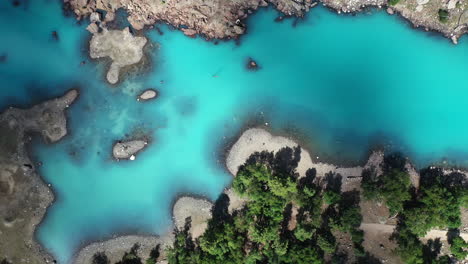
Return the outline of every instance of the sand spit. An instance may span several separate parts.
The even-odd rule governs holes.
[[[106,77],[107,81],[112,84],[116,84],[119,80],[120,69],[123,67],[135,64],[141,61],[143,54],[143,48],[148,40],[144,37],[133,36],[130,32],[128,27],[121,30],[109,30],[105,28],[102,28],[102,32],[95,32],[90,42],[90,57],[94,59],[102,58],[106,57],[110,58],[112,62],[108,70]]]
[[[112,152],[114,158],[118,160],[123,159],[135,160],[136,158],[136,154],[147,146],[148,142],[144,140],[131,140],[127,141],[118,141],[118,142],[114,144]]]
[[[210,39],[236,38],[245,32],[245,25],[242,21],[258,8],[271,4],[287,16],[301,17],[317,4],[310,0],[299,1],[291,0],[234,0],[230,1],[218,0],[207,1],[201,0],[191,0],[187,1],[175,0],[160,1],[142,0],[124,0],[120,1],[106,0],[63,0],[74,12],[78,19],[88,16],[99,10],[104,10],[112,14],[119,8],[124,8],[129,14],[128,19],[133,28],[140,30],[147,26],[151,26],[160,21],[164,21],[181,30],[188,36],[194,36],[200,33]],[[456,44],[459,37],[468,31],[467,21],[468,17],[468,2],[461,0],[436,0],[432,1],[416,0],[399,1],[395,6],[390,5],[388,0],[319,0],[325,5],[332,8],[338,13],[353,13],[360,12],[369,7],[385,8],[389,14],[397,13],[409,21],[416,27],[440,32]],[[440,21],[438,13],[439,9],[446,10],[450,13],[446,22]]]
[[[106,254],[110,261],[110,263],[116,263],[121,260],[126,251],[127,253],[135,244],[139,245],[138,255],[142,260],[144,264],[149,257],[151,250],[160,244],[160,249],[164,249],[168,246],[172,245],[173,241],[173,237],[171,233],[169,233],[164,236],[159,237],[157,236],[136,236],[132,235],[126,236],[120,236],[106,241],[93,243],[83,248],[78,254],[74,262],[76,264],[92,264],[93,256],[97,253],[102,252]]]
[[[0,255],[13,263],[27,263],[36,264],[53,263],[53,258],[34,240],[34,232],[36,227],[42,219],[47,208],[54,199],[53,194],[36,172],[36,165],[30,159],[26,149],[31,139],[29,134],[34,133],[40,134],[45,142],[53,143],[58,141],[67,135],[67,122],[65,111],[78,97],[78,90],[69,90],[64,96],[44,102],[27,109],[9,108],[0,115],[0,156],[0,236]]]

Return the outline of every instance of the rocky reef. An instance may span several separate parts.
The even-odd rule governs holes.
[[[40,222],[47,208],[53,200],[53,194],[36,173],[36,165],[30,159],[27,152],[27,147],[33,133],[40,134],[45,142],[52,143],[59,141],[67,134],[67,120],[64,112],[78,97],[78,90],[71,90],[61,97],[47,101],[27,109],[9,108],[0,115],[0,157],[0,237],[0,257],[4,258],[13,263],[27,263],[36,264],[51,263],[55,260],[34,240],[34,232],[36,227]]]
[[[90,57],[94,59],[103,58],[107,57],[111,59],[111,63],[106,76],[107,81],[112,84],[116,84],[119,80],[119,75],[121,68],[135,64],[141,61],[143,54],[143,48],[147,42],[146,37],[132,36],[128,27],[121,30],[109,30],[103,27],[101,32],[95,32],[90,42]]]
[[[178,0],[155,1],[145,0],[124,0],[120,1],[104,0],[64,0],[73,11],[79,19],[89,16],[98,10],[103,10],[111,14],[121,7],[129,13],[128,19],[133,28],[140,30],[147,26],[151,26],[160,21],[164,21],[181,30],[188,36],[203,35],[207,38],[223,39],[236,38],[245,32],[245,25],[242,21],[256,9],[271,4],[287,16],[302,16],[317,3],[311,0],[235,0],[231,1],[217,0],[208,1],[200,0],[192,0],[188,1]],[[352,13],[359,12],[368,7],[386,8],[390,14],[398,13],[416,26],[428,30],[438,31],[456,43],[459,37],[467,32],[468,12],[468,2],[461,0],[407,0],[403,1],[395,0],[319,0],[325,5],[334,9],[339,13]]]

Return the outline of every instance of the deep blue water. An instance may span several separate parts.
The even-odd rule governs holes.
[[[321,7],[314,10],[294,28],[292,19],[275,24],[276,11],[269,9],[262,10],[249,19],[247,35],[241,38],[240,45],[230,42],[215,43],[185,37],[182,33],[163,27],[163,36],[154,31],[146,32],[154,47],[151,52],[151,68],[142,74],[130,77],[116,87],[104,83],[105,65],[88,59],[86,50],[89,34],[85,31],[86,23],[78,25],[73,17],[64,17],[59,1],[37,0],[16,8],[8,1],[0,2],[0,55],[7,54],[5,62],[0,63],[0,109],[12,104],[25,106],[63,93],[70,88],[78,87],[82,95],[70,109],[69,137],[54,145],[35,144],[33,155],[44,164],[39,170],[46,182],[51,184],[57,198],[36,234],[42,245],[53,253],[61,263],[68,263],[82,243],[109,238],[112,234],[137,232],[159,234],[169,229],[171,222],[171,203],[179,193],[192,193],[214,199],[231,180],[223,166],[221,148],[251,120],[266,122],[277,132],[293,131],[315,154],[340,161],[357,162],[365,157],[367,150],[377,144],[404,151],[421,167],[445,159],[455,164],[467,166],[468,160],[468,107],[468,45],[465,37],[457,47],[441,37],[412,29],[398,18],[376,11],[372,15],[338,16]],[[153,137],[153,144],[132,162],[114,162],[110,156],[112,143],[135,130],[145,131]],[[158,88],[161,97],[150,103],[138,103],[134,97],[145,88]],[[257,72],[248,71],[245,66],[249,56],[261,66]],[[51,33],[54,29],[59,35],[59,41],[54,40]]]

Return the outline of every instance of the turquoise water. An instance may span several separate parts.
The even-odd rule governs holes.
[[[35,144],[33,156],[44,164],[39,171],[46,182],[51,184],[57,198],[36,234],[41,244],[56,256],[60,263],[69,263],[79,247],[90,241],[106,239],[114,234],[135,233],[159,234],[169,229],[171,222],[170,208],[175,197],[183,192],[214,198],[231,182],[222,162],[222,148],[251,121],[267,122],[275,132],[294,131],[317,155],[343,161],[357,162],[365,157],[368,149],[378,144],[405,151],[420,167],[444,159],[459,165],[468,165],[468,107],[468,45],[465,37],[458,46],[451,45],[446,39],[412,29],[399,19],[376,11],[372,15],[338,16],[322,8],[316,8],[294,28],[291,20],[275,23],[276,12],[270,9],[262,10],[248,20],[248,35],[242,37],[240,46],[232,42],[209,43],[201,39],[191,39],[164,27],[162,37],[155,30],[146,33],[155,47],[151,50],[152,68],[143,74],[131,77],[117,86],[109,86],[103,80],[105,73],[103,65],[89,60],[86,54],[86,44],[90,35],[71,17],[65,18],[58,1],[37,0],[13,9],[9,1],[0,3],[0,55],[7,54],[7,60],[0,64],[0,109],[12,104],[24,106],[61,94],[68,89],[78,87],[82,93],[78,101],[69,110],[69,136],[55,145]],[[145,131],[153,137],[153,143],[132,162],[114,162],[110,156],[112,143],[135,130]],[[136,102],[135,95],[147,88],[157,88],[161,94],[157,100],[147,103]],[[248,57],[255,59],[261,68],[254,73],[244,68]],[[53,40],[51,33],[55,29],[59,34],[59,41]]]

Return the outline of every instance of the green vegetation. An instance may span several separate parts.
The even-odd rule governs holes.
[[[122,260],[116,263],[117,264],[142,264],[142,260],[141,259],[138,255],[138,251],[140,246],[139,244],[135,244],[131,249],[130,252],[125,252],[124,256],[123,254]]]
[[[110,262],[107,256],[104,252],[97,252],[93,257],[92,264],[110,264]]]
[[[384,159],[383,174],[378,176],[371,171],[366,171],[363,175],[362,185],[364,198],[385,202],[389,208],[391,214],[398,214],[398,226],[392,238],[399,244],[396,252],[405,263],[413,264],[440,263],[450,263],[450,258],[446,256],[439,256],[441,245],[439,241],[431,241],[423,245],[419,238],[425,236],[429,230],[437,228],[446,228],[457,229],[461,224],[461,214],[460,207],[467,205],[467,192],[465,175],[454,173],[445,176],[441,169],[435,168],[424,169],[420,173],[420,186],[418,190],[410,187],[409,176],[404,166],[405,160],[399,155],[391,155]],[[466,244],[459,237],[452,240],[452,253],[457,259],[465,254],[464,248]]]
[[[387,203],[391,215],[399,213],[403,210],[403,203],[411,199],[411,196],[409,190],[411,185],[408,173],[406,171],[402,171],[398,169],[392,169],[385,172],[381,175],[377,177],[375,173],[369,170],[364,172],[362,181],[363,197],[368,200],[376,200]]]
[[[247,263],[305,263],[309,264],[323,263],[326,255],[332,258],[344,252],[337,252],[337,241],[332,233],[337,232],[347,233],[352,237],[356,258],[366,255],[361,245],[364,233],[359,229],[361,221],[358,193],[340,195],[341,176],[329,174],[326,190],[322,190],[315,182],[316,170],[310,169],[304,178],[299,178],[295,170],[300,157],[300,149],[281,149],[276,155],[267,152],[257,153],[250,157],[246,164],[242,166],[233,182],[233,188],[236,193],[249,201],[244,208],[229,214],[227,210],[229,199],[226,195],[221,195],[212,209],[213,217],[208,223],[208,228],[200,238],[193,241],[189,234],[190,222],[189,218],[184,229],[175,231],[176,240],[172,248],[167,249],[169,264],[195,263],[199,264],[212,263],[240,264]],[[298,209],[294,228],[289,229],[293,206]],[[322,203],[325,199],[327,206]]]
[[[400,2],[400,0],[389,0],[388,3],[389,5],[394,6]]]
[[[461,224],[461,213],[460,208],[463,204],[466,193],[466,189],[460,181],[464,176],[456,174],[444,175],[442,169],[429,169],[421,170],[420,187],[414,200],[406,206],[402,219],[413,234],[420,236],[424,236],[431,228],[458,228]]]
[[[439,9],[438,12],[439,21],[443,23],[446,23],[448,21],[449,15],[449,11],[445,9]]]
[[[146,260],[145,264],[156,264],[157,261],[160,255],[160,245],[159,243],[156,247],[151,250],[149,258]]]
[[[459,260],[464,260],[467,256],[468,258],[468,242],[467,242],[457,234],[456,236],[450,239],[449,240],[450,246],[450,250],[454,257]]]

